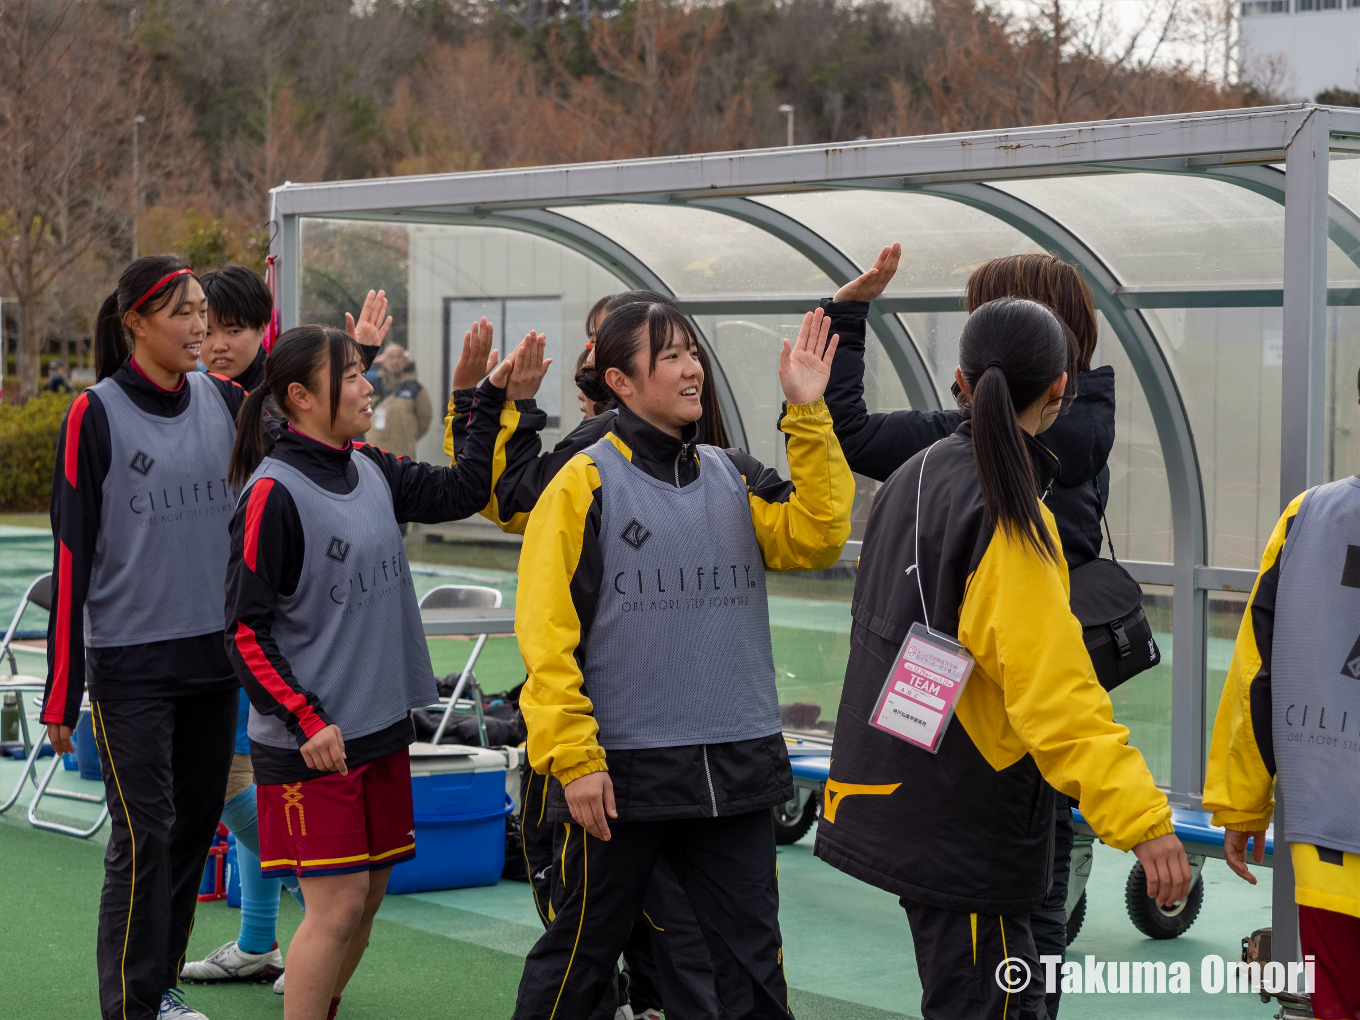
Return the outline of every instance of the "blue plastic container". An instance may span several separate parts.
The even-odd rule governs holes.
[[[102,774],[99,756],[93,730],[92,717],[88,712],[81,717],[73,734],[75,749],[75,756],[81,780],[102,781]]]
[[[417,858],[395,867],[387,885],[390,893],[406,893],[490,885],[499,881],[504,867],[506,817],[513,808],[506,791],[507,760],[504,753],[480,748],[416,744],[412,748],[412,780]]]

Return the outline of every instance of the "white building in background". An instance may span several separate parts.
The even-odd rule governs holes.
[[[1237,5],[1239,33],[1239,65],[1247,75],[1259,78],[1262,66],[1273,58],[1281,60],[1289,72],[1280,85],[1291,99],[1312,101],[1319,92],[1334,87],[1360,92],[1360,0],[1242,0]]]

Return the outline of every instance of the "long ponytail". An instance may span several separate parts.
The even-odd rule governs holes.
[[[1074,384],[1073,347],[1061,323],[1046,306],[1025,299],[1003,298],[982,304],[968,319],[960,339],[959,368],[969,387],[974,457],[988,518],[994,526],[1030,544],[1040,556],[1056,562],[1059,550],[1040,515],[1038,485],[1017,412],[1033,405],[1065,371],[1069,377],[1069,388]]]
[[[123,319],[132,309],[149,316],[182,296],[192,272],[185,262],[173,255],[152,255],[136,259],[125,268],[119,278],[117,289],[104,300],[97,315],[94,334],[94,353],[97,379],[101,380],[113,374],[131,354],[130,336]]]
[[[274,442],[266,423],[266,411],[275,410],[286,419],[288,413],[287,392],[292,383],[299,383],[312,392],[317,392],[317,383],[324,366],[328,365],[330,374],[329,400],[332,423],[336,417],[343,376],[348,365],[356,360],[362,365],[363,354],[357,343],[342,331],[329,326],[313,324],[296,327],[285,332],[271,347],[265,360],[263,382],[250,393],[238,412],[236,438],[229,466],[228,480],[232,485],[243,486],[272,449]],[[268,408],[271,397],[275,408]]]
[[[127,358],[130,352],[125,329],[118,311],[119,296],[116,290],[104,300],[98,312],[94,334],[94,356],[97,380],[101,380],[112,374]]]
[[[236,436],[229,464],[228,479],[231,485],[239,487],[244,485],[259,464],[272,450],[274,442],[267,429],[265,420],[266,402],[269,395],[265,385],[260,385],[250,392],[238,411]]]

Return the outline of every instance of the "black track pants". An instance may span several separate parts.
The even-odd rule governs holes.
[[[164,988],[175,987],[191,931],[206,856],[221,813],[235,740],[238,694],[233,690],[178,698],[100,701],[93,704],[94,726],[110,813],[111,831],[105,859],[105,876],[100,905],[96,953],[102,1016],[107,1020],[154,1020]]]
[[[1053,879],[1048,898],[1042,907],[1031,914],[1031,924],[1036,950],[1040,956],[1053,955],[1065,958],[1067,943],[1066,908],[1074,835],[1069,797],[1055,791],[1055,829]],[[1061,996],[1060,988],[1044,995],[1050,1020],[1056,1020]]]
[[[629,970],[629,998],[636,1013],[647,1007],[664,1009],[670,1020],[718,1020],[722,1017],[714,985],[715,975],[710,950],[684,890],[664,857],[659,858],[623,955]],[[524,860],[537,910],[546,929],[560,902],[555,878],[560,865],[565,826],[546,820],[547,777],[526,769],[521,786],[521,829]],[[600,1020],[612,1020],[618,1003],[616,994],[611,990],[589,1015]],[[734,974],[739,987],[741,979],[740,969],[730,963],[722,969],[724,976]]]
[[[902,899],[912,930],[918,972],[923,988],[921,1011],[924,1020],[1049,1020],[1044,1001],[1044,972],[1039,963],[1027,915],[973,914],[934,907]],[[1009,991],[1001,982],[1010,982]]]
[[[631,974],[630,997],[635,1013],[648,1006],[664,1009],[668,1020],[719,1020],[722,1016],[714,980],[735,980],[740,989],[741,969],[727,960],[721,974],[716,976],[714,960],[700,924],[679,880],[663,854],[658,860],[644,897],[642,916],[635,924],[633,935],[623,954]]]
[[[563,826],[558,881],[560,902],[549,928],[527,957],[514,1016],[518,1020],[583,1020],[608,999],[617,962],[644,901],[657,859],[664,855],[685,892],[715,957],[731,959],[737,972],[721,983],[722,1007],[731,1020],[789,1017],[779,926],[773,817],[768,809],[730,817],[611,824],[612,839],[600,842],[574,823]]]

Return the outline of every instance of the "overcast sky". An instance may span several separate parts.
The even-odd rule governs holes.
[[[1223,38],[1218,33],[1206,44],[1202,28],[1195,27],[1206,14],[1221,12],[1229,8],[1225,0],[1178,0],[1143,0],[1061,0],[1069,19],[1090,27],[1097,18],[1104,18],[1102,35],[1106,50],[1122,52],[1129,40],[1145,26],[1154,26],[1145,30],[1135,53],[1136,59],[1146,59],[1152,54],[1160,29],[1173,5],[1177,5],[1183,20],[1177,37],[1162,44],[1154,59],[1158,62],[1182,61],[1197,68],[1204,67],[1207,48],[1210,77],[1219,78],[1223,72]],[[1051,7],[1050,0],[986,0],[992,5],[1022,18],[1033,17],[1039,10]]]

